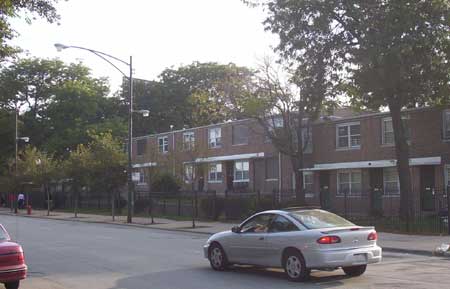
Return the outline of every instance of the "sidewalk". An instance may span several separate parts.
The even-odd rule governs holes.
[[[88,214],[78,214],[78,218],[74,218],[74,213],[56,212],[51,212],[50,216],[47,216],[47,211],[43,210],[33,210],[32,215],[27,215],[25,210],[21,210],[18,215],[24,217],[42,218],[69,221],[73,221],[95,223],[103,223],[127,226],[131,226],[163,230],[188,232],[209,235],[225,230],[229,230],[234,225],[230,223],[195,221],[196,228],[192,228],[192,221],[178,221],[161,218],[154,218],[154,224],[151,224],[150,218],[138,217],[133,217],[133,224],[126,224],[126,216],[116,216],[114,223],[111,216]],[[444,236],[405,235],[398,234],[378,232],[379,239],[378,244],[386,251],[431,256],[435,248],[443,243],[450,243],[450,236]],[[0,208],[0,214],[7,215],[14,215],[9,208]]]

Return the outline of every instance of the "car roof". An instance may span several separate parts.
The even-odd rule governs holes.
[[[286,208],[277,210],[269,210],[260,212],[257,214],[280,214],[284,215],[288,214],[292,212],[307,211],[313,211],[318,210],[321,208],[319,207],[288,207],[290,208]]]

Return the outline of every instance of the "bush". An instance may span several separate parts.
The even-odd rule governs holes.
[[[179,180],[169,173],[163,173],[156,176],[155,177],[152,182],[151,187],[153,192],[175,193],[179,192],[181,186],[180,185]]]

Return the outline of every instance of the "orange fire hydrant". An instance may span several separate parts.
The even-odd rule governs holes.
[[[31,205],[28,205],[27,208],[27,214],[30,215],[31,215],[32,211],[32,209]]]

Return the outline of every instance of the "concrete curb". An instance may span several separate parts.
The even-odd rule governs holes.
[[[95,224],[104,224],[121,226],[125,226],[139,228],[143,228],[157,230],[175,232],[180,232],[207,235],[209,236],[217,232],[207,232],[195,231],[184,229],[170,228],[152,227],[155,225],[147,224],[143,224],[133,223],[131,224],[114,222],[110,221],[98,221],[78,219],[73,218],[73,219],[62,218],[54,217],[41,216],[25,215],[17,215],[13,213],[1,212],[0,211],[0,215],[17,216],[15,217],[33,218],[40,219],[53,220],[73,222],[79,222]]]
[[[432,251],[421,250],[411,249],[405,249],[399,248],[387,247],[383,246],[382,249],[383,251],[395,253],[410,254],[424,256],[430,257],[434,256]]]
[[[156,230],[174,232],[181,232],[185,233],[198,234],[209,236],[217,232],[206,232],[189,230],[185,229],[170,228],[152,227],[155,225],[147,224],[143,224],[133,223],[131,224],[114,222],[110,221],[98,221],[78,219],[72,219],[53,217],[42,216],[24,215],[17,215],[13,213],[7,212],[0,212],[0,215],[4,215],[20,217],[42,219],[63,221],[76,222],[80,222],[96,224],[107,224],[111,225],[124,226]],[[383,251],[397,253],[417,255],[431,257],[444,257],[442,256],[435,256],[432,251],[411,249],[407,249],[382,246]]]

